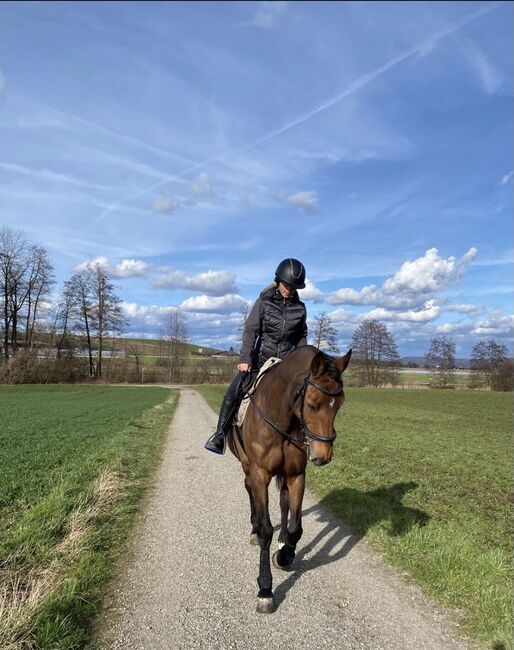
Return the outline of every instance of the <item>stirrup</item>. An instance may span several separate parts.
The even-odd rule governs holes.
[[[219,433],[217,430],[207,441],[203,447],[208,450],[219,455],[223,455],[226,450],[226,434],[223,432]],[[221,439],[222,445],[220,446],[217,442]]]

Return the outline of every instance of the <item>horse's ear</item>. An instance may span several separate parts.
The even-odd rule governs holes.
[[[323,353],[319,351],[316,353],[311,362],[311,370],[313,378],[317,377],[323,373],[325,368],[325,362],[323,357]]]
[[[348,365],[352,354],[352,350],[350,349],[347,353],[347,354],[339,358],[337,358],[336,362],[336,366],[337,368],[341,374],[344,372]]]

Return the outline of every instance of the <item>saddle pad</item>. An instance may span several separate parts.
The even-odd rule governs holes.
[[[254,382],[250,388],[246,397],[242,401],[236,416],[235,424],[240,428],[242,427],[248,406],[250,403],[250,399],[249,395],[253,394],[265,373],[269,371],[274,366],[281,362],[281,358],[270,357],[262,366]]]

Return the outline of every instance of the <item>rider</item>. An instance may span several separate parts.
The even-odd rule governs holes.
[[[215,432],[205,444],[205,448],[217,454],[224,454],[226,446],[226,437],[239,404],[238,390],[247,372],[258,370],[269,357],[285,358],[296,348],[307,344],[307,333],[306,310],[304,303],[299,299],[297,289],[305,288],[305,268],[301,262],[293,258],[288,258],[279,263],[275,273],[275,281],[261,292],[246,321],[237,372],[226,393],[221,406],[217,428]]]

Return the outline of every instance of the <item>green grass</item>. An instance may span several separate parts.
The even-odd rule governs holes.
[[[336,420],[337,436],[333,463],[323,468],[308,467],[308,487],[319,499],[362,535],[394,565],[403,571],[435,599],[454,610],[465,633],[496,649],[512,647],[512,566],[511,562],[512,470],[512,399],[509,393],[391,389],[383,390],[348,388],[347,401]],[[198,388],[213,408],[219,408],[224,387],[207,386]]]
[[[102,591],[112,572],[113,562],[125,539],[138,501],[160,456],[165,436],[176,402],[177,394],[162,388],[75,386],[0,386],[2,425],[0,429],[0,648],[80,648],[87,639],[89,625],[101,602]]]

